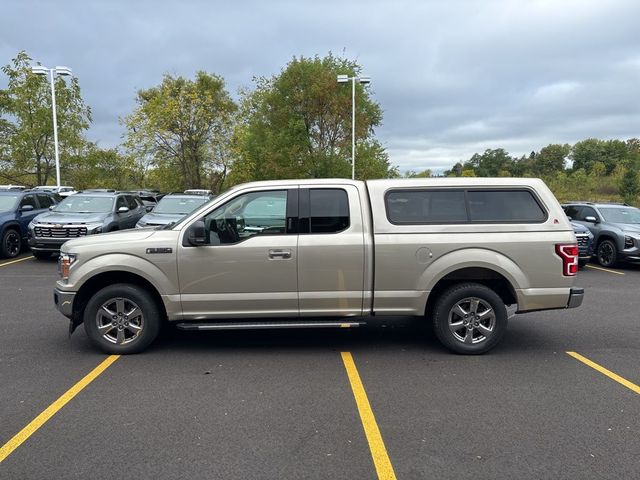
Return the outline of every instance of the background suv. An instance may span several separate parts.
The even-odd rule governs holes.
[[[36,258],[48,258],[52,252],[58,252],[61,245],[69,239],[100,233],[133,228],[137,222],[146,212],[142,203],[137,196],[127,193],[103,191],[80,192],[66,198],[50,211],[37,216],[29,225],[28,242],[33,253]]]
[[[35,192],[11,190],[1,190],[0,195],[0,256],[12,258],[18,255],[27,238],[28,224],[38,215],[44,212],[57,203],[55,196],[47,192]]]
[[[162,198],[154,208],[152,212],[148,213],[137,222],[136,227],[141,228],[155,226],[163,226],[177,221],[205,203],[211,200],[214,196],[204,195],[182,194],[168,194]]]
[[[571,221],[571,225],[574,231],[576,237],[579,250],[579,267],[584,267],[590,260],[594,253],[594,236],[588,228],[577,222]]]
[[[598,262],[605,267],[611,267],[620,261],[640,261],[640,209],[623,204],[580,202],[572,202],[563,205],[564,211],[573,221],[588,228],[594,236],[595,252]]]

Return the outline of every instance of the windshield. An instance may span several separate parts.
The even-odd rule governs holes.
[[[640,210],[632,207],[601,207],[600,211],[605,221],[611,223],[640,224]]]
[[[75,195],[66,198],[53,209],[57,212],[66,213],[107,213],[113,211],[113,206],[114,198],[105,196],[79,196]]]
[[[0,195],[0,212],[3,212],[13,210],[18,199],[18,195]]]
[[[187,214],[208,201],[208,197],[192,197],[194,198],[163,197],[153,211],[154,213],[165,214]]]

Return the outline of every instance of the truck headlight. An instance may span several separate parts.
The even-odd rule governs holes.
[[[77,258],[77,254],[65,253],[60,253],[58,260],[58,272],[60,276],[64,280],[68,280],[70,268]]]

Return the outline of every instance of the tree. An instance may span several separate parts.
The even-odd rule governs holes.
[[[635,205],[639,194],[640,194],[640,184],[638,180],[638,171],[635,165],[628,165],[624,173],[619,181],[619,193],[625,202],[626,203]]]
[[[0,175],[13,183],[35,184],[44,185],[55,175],[55,163],[51,99],[51,93],[48,79],[31,73],[32,59],[22,50],[11,62],[3,67],[2,71],[8,78],[8,88],[0,91]],[[68,83],[62,78],[58,76],[55,80],[58,134],[61,168],[65,174],[68,170],[65,160],[82,149],[85,144],[84,131],[88,128],[91,121],[91,109],[85,105],[81,95],[78,79],[74,76]]]
[[[463,170],[472,169],[477,177],[499,177],[501,172],[506,171],[508,172],[512,170],[514,163],[513,159],[504,149],[499,148],[497,149],[488,149],[482,154],[474,154],[463,166]]]
[[[551,144],[542,148],[538,154],[534,158],[532,164],[532,173],[540,176],[547,175],[551,175],[564,170],[565,166],[565,160],[571,151],[571,146],[567,144]]]
[[[224,80],[219,76],[199,71],[194,80],[165,75],[161,85],[137,92],[135,111],[124,119],[124,123],[127,129],[125,145],[131,154],[136,155],[142,166],[159,168],[177,177],[183,189],[206,187],[218,192],[224,183],[231,160],[230,140],[237,107],[225,89]]]
[[[417,172],[410,170],[406,172],[405,171],[404,178],[428,178],[432,176],[432,172],[429,168],[424,170],[420,172]]]
[[[279,74],[269,78],[256,79],[256,90],[242,93],[241,119],[234,136],[237,157],[233,165],[233,181],[294,178],[351,177],[351,89],[336,82],[337,74],[358,75],[362,69],[356,62],[330,55],[320,58],[293,58]],[[384,148],[374,139],[374,127],[381,124],[382,112],[378,104],[371,99],[367,88],[356,84],[356,175],[359,179],[394,176],[398,172],[391,166]]]

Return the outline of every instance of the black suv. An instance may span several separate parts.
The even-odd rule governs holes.
[[[580,202],[571,202],[562,206],[567,216],[571,217],[573,222],[581,224],[588,228],[594,236],[596,258],[603,267],[611,267],[622,261],[630,261],[635,262],[640,261],[640,209],[625,204]]]

